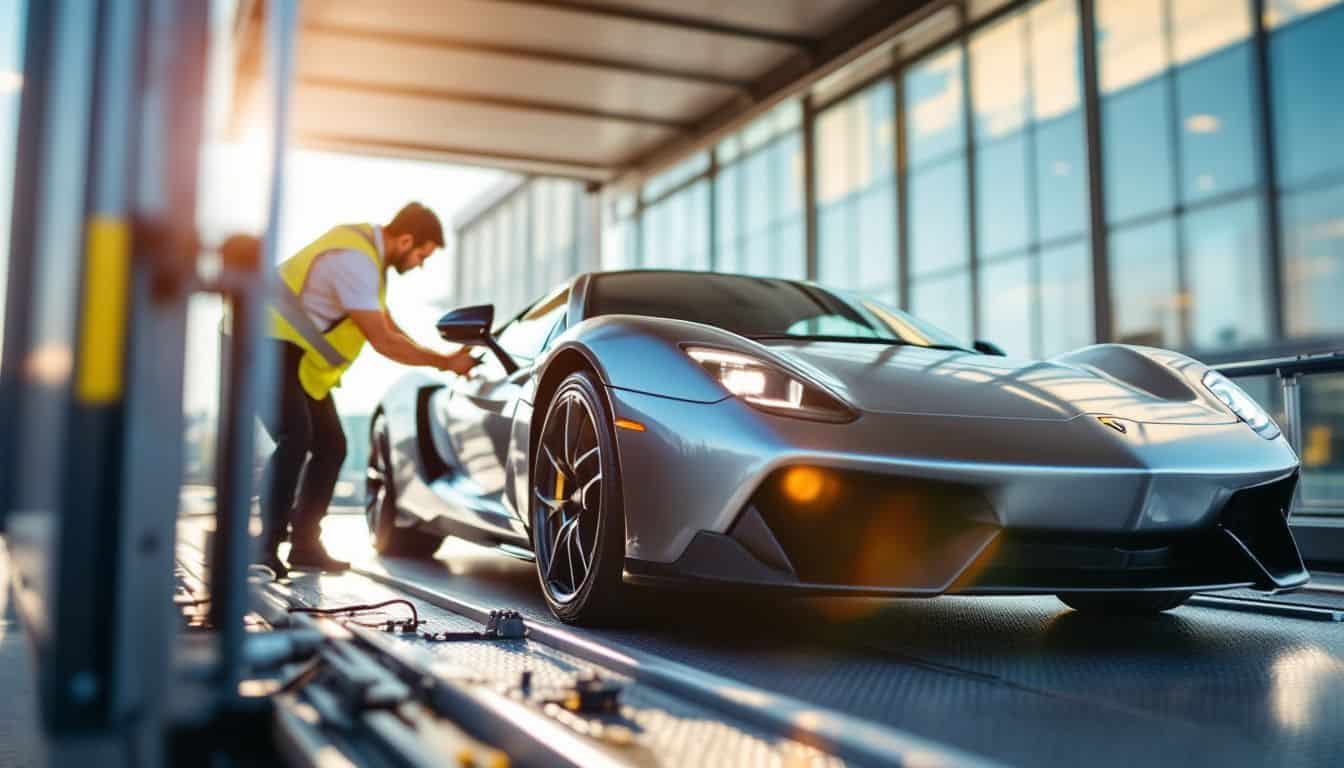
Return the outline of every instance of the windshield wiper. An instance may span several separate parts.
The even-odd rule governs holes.
[[[966,348],[954,345],[942,344],[923,344],[904,339],[876,337],[836,335],[766,334],[746,336],[753,340],[779,340],[824,341],[862,343],[871,343],[889,345],[908,346],[931,349],[953,351],[972,352]]]

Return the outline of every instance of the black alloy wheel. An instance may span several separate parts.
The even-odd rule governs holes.
[[[532,533],[539,579],[550,609],[561,620],[572,623],[585,623],[611,617],[621,603],[624,559],[624,518],[611,415],[590,372],[578,371],[562,381],[547,410],[533,460],[531,504]]]
[[[380,411],[375,416],[370,431],[370,446],[365,489],[365,514],[374,550],[384,555],[426,559],[432,556],[442,544],[443,537],[410,528],[396,527],[397,505],[391,458],[390,441],[385,415]]]

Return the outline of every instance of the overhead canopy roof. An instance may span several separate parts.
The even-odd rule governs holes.
[[[764,110],[803,80],[822,75],[913,20],[925,0],[381,0],[311,0],[303,4],[291,110],[294,142],[302,146],[470,163],[605,182],[631,170],[652,167],[698,143],[734,121]],[[239,99],[248,99],[258,76],[263,17],[261,0],[242,0],[236,25]]]

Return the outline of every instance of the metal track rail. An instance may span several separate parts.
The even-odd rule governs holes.
[[[775,735],[800,741],[849,762],[863,765],[960,766],[997,766],[991,760],[850,716],[813,706],[794,698],[762,690],[681,664],[616,644],[595,641],[569,629],[528,620],[529,640],[571,655]],[[351,569],[356,573],[435,606],[483,623],[489,618],[489,609],[401,578],[358,566]]]
[[[1332,622],[1344,622],[1344,611],[1329,608],[1298,603],[1273,601],[1242,597],[1231,597],[1212,594],[1198,594],[1190,598],[1188,604],[1197,606],[1232,610],[1310,620]]]
[[[455,728],[478,737],[509,755],[511,765],[622,768],[630,763],[619,755],[592,743],[552,719],[487,686],[473,685],[436,672],[419,651],[381,632],[345,623],[339,619],[284,614],[284,607],[297,603],[310,607],[318,607],[264,584],[254,596],[254,603],[273,603],[291,625],[319,630],[322,634],[333,635],[329,627],[340,626],[336,634],[352,643],[342,648],[343,660],[369,679],[386,674],[391,680],[416,680],[427,688],[431,706]],[[331,751],[314,725],[293,716],[296,697],[283,693],[277,698],[276,724],[283,753],[295,764],[320,768],[348,764],[326,760]],[[408,728],[405,721],[410,712],[402,708],[395,717],[388,709],[371,709],[361,715],[370,731],[410,766],[436,766],[445,764],[444,756],[425,749],[426,744],[416,739],[417,728]]]

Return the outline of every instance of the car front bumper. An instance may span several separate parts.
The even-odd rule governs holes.
[[[1264,440],[1238,422],[1196,425],[1127,423],[1123,433],[1088,415],[1066,420],[979,419],[921,414],[865,414],[850,424],[822,424],[764,414],[733,398],[707,405],[610,388],[615,416],[645,423],[646,432],[617,431],[627,523],[627,571],[631,580],[731,583],[824,592],[889,594],[1010,593],[1136,589],[1293,588],[1307,579],[1284,518],[1296,481],[1297,459],[1282,439]]]

